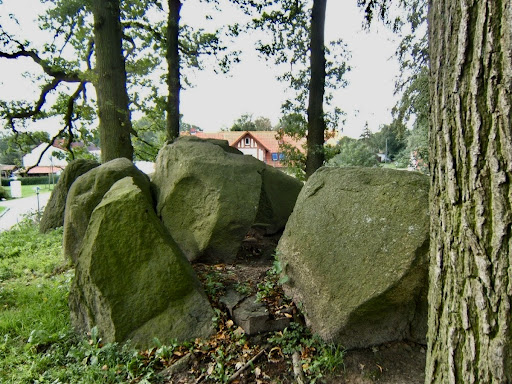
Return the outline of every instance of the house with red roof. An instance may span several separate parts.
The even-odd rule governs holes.
[[[282,161],[283,155],[280,149],[280,144],[286,143],[295,147],[304,152],[305,139],[297,140],[287,137],[280,139],[276,137],[277,133],[274,131],[224,131],[222,132],[196,132],[194,135],[200,138],[207,138],[227,140],[230,146],[236,148],[246,155],[251,155],[269,165],[279,168],[283,167]]]

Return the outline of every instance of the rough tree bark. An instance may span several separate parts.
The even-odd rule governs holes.
[[[426,383],[512,383],[512,324],[511,307],[512,285],[512,38],[512,3],[508,0],[430,0],[429,21],[429,34],[431,69],[430,93],[431,99],[430,157],[431,161],[431,246],[428,343]]]
[[[94,36],[96,51],[96,81],[94,82],[97,94],[102,163],[117,158],[124,157],[133,160],[133,148],[131,142],[131,124],[128,106],[129,102],[126,86],[126,76],[125,61],[122,48],[122,29],[120,21],[120,0],[93,0],[91,4],[94,17]]]
[[[308,116],[307,151],[306,166],[306,177],[310,176],[319,168],[323,165],[324,157],[323,147],[324,143],[325,123],[323,107],[323,102],[325,86],[326,68],[324,37],[325,16],[326,8],[326,0],[314,0],[312,9],[311,30],[311,42],[310,46],[311,52],[310,60],[311,74],[309,89]]]
[[[179,110],[180,96],[180,75],[179,52],[179,24],[181,4],[181,0],[168,0],[169,14],[168,12],[167,35],[167,52],[166,57],[168,65],[167,83],[168,87],[168,99],[166,107],[167,117],[166,129],[167,131],[167,140],[171,141],[179,136],[179,132],[180,114]]]

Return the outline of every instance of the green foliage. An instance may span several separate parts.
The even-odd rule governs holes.
[[[28,177],[24,177],[18,178],[22,185],[41,185],[48,184],[49,180],[49,176],[32,176]],[[50,181],[54,183],[57,183],[59,177],[58,175],[54,175],[51,179]]]
[[[413,155],[413,164],[408,164],[421,172],[427,173],[429,164],[428,149],[429,114],[430,106],[429,83],[429,67],[427,28],[427,2],[420,0],[407,0],[402,4],[405,10],[406,20],[401,23],[402,37],[396,53],[400,64],[400,75],[395,87],[397,93],[401,93],[401,97],[393,109],[394,123],[403,133],[408,127],[407,138],[406,147],[398,160],[405,166]]]
[[[257,292],[256,296],[258,301],[263,301],[266,299],[270,299],[283,294],[282,290],[281,285],[288,281],[288,276],[282,275],[283,271],[282,265],[278,259],[278,255],[276,253],[275,259],[271,268],[267,272],[265,277],[262,282],[257,285]]]
[[[322,340],[316,335],[311,334],[310,330],[299,324],[294,322],[282,332],[275,332],[268,340],[271,344],[279,347],[283,354],[290,356],[296,352],[300,352],[302,356],[302,366],[307,376],[312,384],[321,379],[326,375],[331,374],[343,368],[345,351],[342,348],[334,344],[327,343]]]
[[[42,143],[48,143],[50,139],[48,133],[42,132],[23,133],[23,132],[9,134],[0,132],[0,164],[5,164],[21,166],[23,156],[31,152],[36,147]]]
[[[281,162],[287,169],[290,173],[300,180],[305,180],[305,174],[306,152],[307,152],[306,143],[303,144],[302,150],[295,145],[289,143],[284,139],[289,138],[297,142],[304,138],[306,136],[307,128],[307,121],[304,115],[300,113],[290,113],[282,116],[277,127],[277,134],[276,136],[279,141],[279,150],[283,155]]]
[[[164,144],[166,139],[165,122],[162,116],[146,117],[145,117],[133,122],[133,129],[137,132],[137,136],[133,138],[133,145],[136,160],[151,161],[155,161],[158,152]]]
[[[234,285],[235,290],[240,294],[248,296],[252,292],[252,288],[250,283],[246,282],[239,282]]]
[[[397,127],[396,122],[389,125],[384,125],[380,127],[379,131],[371,135],[370,139],[366,142],[373,148],[375,152],[386,153],[389,158],[393,160],[406,146],[406,142],[404,136],[407,134]]]
[[[217,302],[221,294],[225,292],[225,278],[221,272],[215,269],[215,266],[212,266],[198,273],[198,276],[202,283],[206,293],[209,298],[211,302]]]
[[[358,166],[367,167],[378,166],[378,161],[375,151],[366,144],[365,144],[363,140],[358,140],[347,137],[343,137],[338,144],[337,147],[338,154],[334,155],[327,165],[330,166],[337,167]]]
[[[253,114],[244,114],[236,119],[229,131],[271,131],[273,128],[270,119],[263,117],[259,117],[253,120]]]
[[[0,187],[0,200],[4,199],[8,199],[10,198],[10,194],[6,189],[1,186]]]
[[[311,75],[310,70],[310,42],[312,6],[313,2],[304,0],[279,0],[279,1],[259,3],[256,7],[253,1],[248,3],[256,10],[251,28],[269,33],[267,39],[261,39],[258,44],[257,49],[265,58],[273,60],[276,65],[287,64],[281,68],[291,68],[283,72],[278,76],[278,80],[287,83],[289,89],[293,91],[293,97],[285,101],[281,107],[283,115],[302,116],[302,120],[306,122],[308,100]],[[325,87],[323,115],[326,130],[336,130],[343,113],[339,108],[331,105],[333,95],[331,90],[347,86],[345,75],[350,69],[347,63],[350,56],[346,46],[341,40],[325,43]],[[284,164],[300,179],[304,179],[304,171],[306,154],[284,145],[281,152],[285,154]],[[306,137],[305,131],[299,125],[293,124],[295,132],[302,138]],[[279,125],[289,126],[286,121]]]

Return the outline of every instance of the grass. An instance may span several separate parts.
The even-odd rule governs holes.
[[[39,193],[44,193],[53,191],[54,185],[43,184],[41,185],[22,185],[22,197],[27,197],[31,196],[36,195],[36,191],[35,188],[38,187],[40,188]],[[11,186],[7,186],[3,188],[8,191],[10,195],[11,193]]]
[[[69,265],[65,263],[61,254],[62,229],[58,229],[46,234],[39,234],[37,225],[27,220],[19,225],[13,230],[0,233],[0,336],[0,383],[79,383],[105,383],[128,382],[136,378],[142,380],[154,374],[151,364],[142,364],[143,356],[128,346],[120,346],[114,343],[104,345],[94,332],[87,338],[72,331],[67,300],[73,272]]]
[[[6,210],[6,207],[0,206],[0,214],[2,214],[2,212]]]

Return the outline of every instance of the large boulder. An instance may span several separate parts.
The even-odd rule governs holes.
[[[336,342],[347,348],[365,347],[395,340],[409,339],[420,342],[425,342],[427,313],[426,296],[428,271],[427,258],[429,244],[428,177],[417,173],[376,168],[320,168],[308,181],[299,195],[296,205],[278,245],[277,252],[284,274],[288,280],[284,287],[285,291],[303,309],[307,322],[313,330],[326,340]]]
[[[115,183],[92,213],[76,264],[76,273],[70,296],[73,325],[80,330],[90,330],[94,325],[98,328],[104,341],[109,342],[130,340],[139,347],[149,347],[155,338],[165,343],[175,339],[182,341],[200,337],[208,337],[213,331],[212,317],[214,313],[190,264],[156,216],[149,194],[141,190],[130,176]]]
[[[143,172],[136,168],[132,162],[125,158],[120,158],[108,162],[91,170],[77,178],[70,188],[66,202],[64,225],[63,246],[64,255],[75,263],[77,259],[79,250],[88,225],[90,216],[95,208],[100,202],[105,194],[115,182],[125,177],[133,177],[137,186],[143,190],[146,194],[150,195],[150,183],[149,179]]]
[[[265,228],[267,234],[274,234],[284,229],[289,217],[293,210],[298,196],[302,188],[303,184],[295,178],[287,175],[281,171],[271,166],[266,166],[261,173],[262,179],[262,185],[258,210],[255,220],[255,226],[261,226]]]
[[[162,148],[157,158],[153,181],[157,203],[157,213],[190,261],[199,260],[213,262],[233,262],[243,239],[253,224],[258,222],[274,231],[283,227],[292,209],[302,184],[277,170],[272,170],[256,158],[233,151],[222,143],[196,139],[184,138]],[[262,190],[266,192],[262,198]]]
[[[69,163],[61,174],[46,206],[40,222],[39,228],[41,233],[46,233],[51,230],[63,226],[64,222],[64,215],[67,195],[70,188],[73,183],[79,176],[100,165],[97,161],[86,159],[77,159]]]

